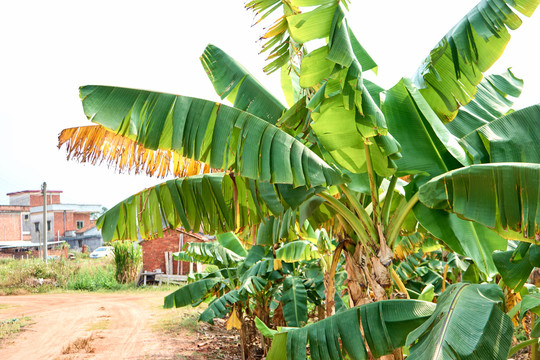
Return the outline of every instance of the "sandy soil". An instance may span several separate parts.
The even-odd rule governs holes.
[[[97,294],[81,293],[10,296],[0,296],[0,319],[30,316],[34,324],[14,338],[2,344],[0,351],[0,359],[7,360],[35,359],[180,359],[197,356],[192,349],[197,349],[195,335],[183,334],[175,339],[171,339],[152,331],[152,327],[166,311],[161,308],[166,292],[149,292],[134,294]]]

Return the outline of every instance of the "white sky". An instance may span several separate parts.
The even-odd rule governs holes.
[[[244,10],[244,1],[204,0],[195,1],[175,0],[115,0],[69,1],[18,0],[1,2],[0,10],[0,204],[8,204],[6,193],[30,189],[39,189],[44,180],[50,190],[64,190],[63,202],[99,204],[110,207],[132,194],[162,181],[139,175],[119,175],[110,169],[65,160],[65,149],[57,150],[57,136],[64,128],[91,124],[83,114],[78,94],[78,86],[90,84],[112,85],[145,89],[219,100],[198,59],[208,42],[220,47],[238,60],[275,94],[280,94],[279,77],[263,75],[264,55],[258,55],[261,45],[257,41],[264,30],[259,26],[253,27],[253,14]],[[438,0],[403,0],[367,1],[354,0],[347,18],[359,40],[379,65],[379,76],[374,80],[388,89],[403,76],[411,75],[441,37],[469,10],[473,3],[469,0],[442,1]],[[506,52],[493,69],[499,72],[511,66],[515,74],[527,82],[517,108],[540,102],[540,71],[538,67],[537,37],[540,32],[540,15],[536,14],[514,33]]]

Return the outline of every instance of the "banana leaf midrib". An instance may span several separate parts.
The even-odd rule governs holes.
[[[443,347],[442,345],[447,331],[449,327],[450,321],[453,314],[461,293],[470,284],[466,284],[460,288],[455,295],[451,303],[448,311],[443,322],[442,330],[438,341],[436,347],[436,352],[434,355],[433,359],[438,359]]]

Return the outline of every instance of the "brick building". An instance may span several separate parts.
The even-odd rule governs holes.
[[[162,273],[166,273],[165,256],[165,252],[176,252],[180,251],[184,244],[192,242],[201,242],[208,241],[208,238],[203,235],[197,233],[187,232],[181,229],[177,229],[176,231],[169,230],[165,230],[162,238],[141,241],[140,244],[143,250],[143,271],[152,272],[160,268]],[[172,264],[172,274],[177,274],[184,275],[189,273],[190,267],[190,263],[186,262],[179,262],[173,259]],[[197,271],[195,263],[193,271]]]
[[[0,242],[7,243],[12,241],[38,243],[42,240],[42,231],[47,231],[47,239],[52,242],[74,237],[87,232],[96,226],[91,218],[91,214],[101,211],[102,207],[98,205],[62,204],[60,196],[63,191],[47,191],[46,197],[47,203],[47,211],[46,224],[43,224],[43,196],[40,190],[27,190],[6,194],[9,198],[9,205],[0,205]]]

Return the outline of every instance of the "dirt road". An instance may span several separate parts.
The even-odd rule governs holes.
[[[14,318],[28,315],[34,324],[0,348],[0,360],[39,359],[173,359],[175,351],[168,351],[159,335],[152,332],[152,326],[163,311],[160,307],[163,303],[163,297],[168,293],[158,292],[131,294],[92,294],[84,293],[31,295],[15,296],[0,296],[0,319]]]

